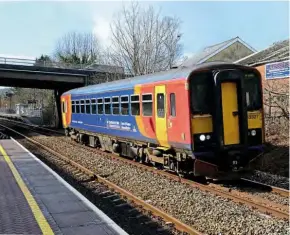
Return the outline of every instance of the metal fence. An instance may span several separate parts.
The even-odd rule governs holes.
[[[91,65],[87,64],[72,64],[59,62],[45,61],[39,61],[35,59],[28,59],[16,58],[0,57],[0,64],[22,65],[29,66],[49,67],[60,68],[65,68],[80,69],[84,69],[88,70]]]

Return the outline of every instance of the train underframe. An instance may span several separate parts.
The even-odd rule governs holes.
[[[141,163],[150,164],[157,168],[169,171],[174,172],[183,177],[187,177],[221,179],[236,179],[246,174],[251,170],[248,166],[249,158],[245,156],[249,153],[241,150],[218,152],[220,153],[209,152],[211,157],[194,156],[192,152],[181,149],[174,149],[166,148],[153,144],[135,141],[128,139],[118,139],[115,137],[85,131],[77,129],[70,129],[65,129],[66,136],[70,136],[74,140],[79,143],[108,152],[132,159],[133,160]]]

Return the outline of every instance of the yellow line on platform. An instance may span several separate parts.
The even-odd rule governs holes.
[[[37,222],[43,234],[48,234],[46,235],[54,234],[54,233],[38,205],[28,188],[22,179],[22,178],[17,170],[14,165],[12,161],[0,143],[0,151],[9,167],[13,174],[16,181],[24,195],[28,203]]]

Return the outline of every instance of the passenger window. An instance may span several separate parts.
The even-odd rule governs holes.
[[[171,116],[175,117],[176,115],[176,106],[175,93],[171,93],[170,96],[170,116]]]
[[[157,116],[163,118],[165,117],[165,98],[163,93],[158,93],[157,96]]]
[[[90,106],[90,100],[86,100],[86,114],[90,114],[91,112],[90,108],[91,104]]]
[[[129,115],[129,97],[127,96],[122,96],[121,99],[121,114],[124,115]]]
[[[152,94],[145,94],[143,95],[142,96],[142,104],[143,116],[152,116],[152,105],[153,103],[152,98]]]
[[[96,114],[97,110],[96,103],[96,99],[91,99],[91,112],[92,114]]]
[[[81,108],[80,113],[85,113],[85,107],[84,100],[81,100]]]
[[[75,101],[71,101],[72,113],[75,113]]]
[[[106,98],[104,99],[105,107],[105,114],[111,114],[111,98]]]
[[[139,116],[140,114],[140,104],[139,95],[131,95],[131,115],[135,116]]]
[[[112,105],[113,113],[114,115],[118,115],[120,113],[119,108],[119,97],[113,97],[112,100]]]
[[[76,113],[80,113],[80,108],[79,101],[75,101],[76,105],[75,104],[76,108]]]
[[[100,99],[97,99],[98,113],[99,114],[104,114],[103,107],[103,98],[98,98]]]

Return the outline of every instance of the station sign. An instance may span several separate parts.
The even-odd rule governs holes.
[[[279,62],[271,63],[265,65],[265,79],[274,79],[285,78],[289,77],[289,60],[287,61],[283,61]]]

